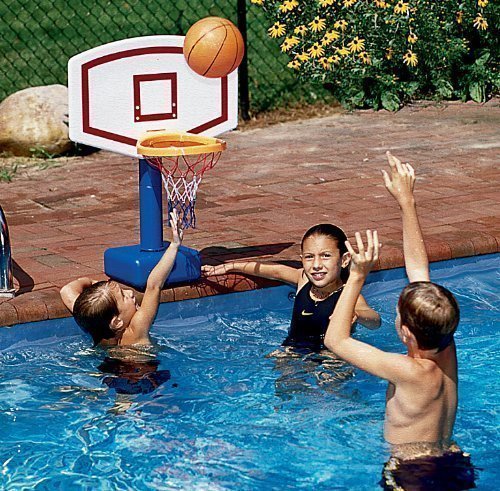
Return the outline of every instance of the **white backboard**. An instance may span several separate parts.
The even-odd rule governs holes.
[[[216,136],[237,126],[238,118],[238,85],[237,70],[222,78],[207,78],[199,75],[190,69],[185,60],[182,49],[184,37],[162,35],[133,38],[106,44],[81,53],[71,58],[68,64],[69,113],[69,136],[73,141],[127,155],[137,157],[135,146],[140,135],[149,130],[165,129],[175,131],[184,131],[211,136]]]

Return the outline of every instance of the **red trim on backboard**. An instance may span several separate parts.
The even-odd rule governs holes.
[[[134,122],[165,120],[166,119],[177,119],[177,73],[162,73],[160,74],[139,74],[133,76],[134,94]],[[141,92],[141,83],[153,81],[157,81],[159,80],[170,81],[170,94],[166,94],[171,103],[171,112],[144,114],[142,113]]]
[[[162,53],[173,54],[182,54],[183,50],[182,47],[153,46],[149,47],[132,49],[114,53],[97,58],[81,65],[82,85],[82,132],[114,141],[122,143],[135,147],[138,140],[129,137],[90,126],[90,110],[89,71],[93,68],[100,65],[121,59],[148,54]],[[228,87],[227,76],[221,79],[221,114],[216,118],[188,131],[194,133],[200,133],[220,124],[228,120]],[[152,74],[149,76],[157,76],[162,74]]]
[[[221,116],[215,119],[204,124],[194,128],[188,131],[188,132],[197,134],[228,120],[228,90],[227,92],[228,85],[227,76],[222,78],[221,79]]]

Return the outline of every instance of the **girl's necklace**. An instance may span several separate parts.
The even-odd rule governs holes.
[[[311,294],[316,298],[312,298],[315,303],[316,306],[318,302],[323,301],[328,298],[332,295],[342,290],[342,289],[344,285],[342,285],[337,289],[331,292],[323,292],[313,285],[310,290]]]

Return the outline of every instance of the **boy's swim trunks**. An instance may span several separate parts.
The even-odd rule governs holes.
[[[322,301],[314,301],[310,295],[312,285],[309,281],[300,290],[297,294],[295,299],[291,323],[287,337],[282,344],[284,346],[292,346],[298,348],[305,348],[314,351],[319,351],[325,348],[323,342],[330,318],[341,294],[341,290],[335,292],[329,297]]]
[[[476,488],[475,481],[475,471],[469,455],[462,452],[448,452],[441,456],[421,457],[409,460],[401,460],[395,457],[391,457],[384,467],[380,484],[384,490],[426,491],[435,491],[440,490],[453,491],[466,490]]]

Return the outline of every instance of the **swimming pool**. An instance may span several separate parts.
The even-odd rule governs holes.
[[[129,367],[116,367],[101,353],[96,353],[71,319],[20,325],[0,331],[0,489],[94,489],[253,490],[320,489],[375,490],[388,452],[382,440],[385,383],[350,367],[324,367],[318,360],[268,357],[284,339],[291,313],[293,291],[285,286],[275,288],[161,305],[152,333],[157,345],[158,366],[145,356],[139,375],[150,372],[144,383],[137,383]],[[497,333],[500,254],[434,264],[433,280],[444,284],[456,294],[462,308],[462,319],[456,338],[459,360],[460,396],[455,438],[471,456],[479,470],[478,489],[494,489],[499,480],[497,439],[499,391],[497,379],[499,343]],[[401,270],[373,273],[363,293],[384,318],[382,328],[375,332],[359,329],[356,335],[385,349],[402,351],[393,327],[395,303],[403,283]],[[115,377],[118,370],[129,375]]]

